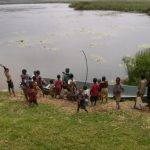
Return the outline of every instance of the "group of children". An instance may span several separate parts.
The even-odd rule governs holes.
[[[101,79],[97,80],[97,78],[93,78],[93,83],[90,88],[91,89],[87,89],[86,83],[83,87],[84,88],[77,89],[76,82],[72,73],[70,73],[70,69],[66,68],[65,72],[61,72],[63,73],[62,80],[60,75],[57,75],[57,79],[55,80],[50,80],[50,84],[46,87],[49,89],[49,95],[52,95],[51,96],[59,99],[60,98],[72,100],[76,100],[78,105],[77,106],[77,111],[78,113],[80,108],[85,110],[87,113],[88,111],[86,107],[88,103],[89,99],[91,103],[91,106],[95,106],[97,102],[97,100],[101,100],[103,103],[104,99],[107,103],[108,97],[108,81],[107,81],[105,76],[102,77],[102,81]],[[38,105],[37,101],[37,97],[44,95],[43,81],[39,70],[35,71],[34,70],[34,75],[32,77],[27,74],[27,70],[23,68],[21,76],[21,82],[20,86],[23,91],[24,94],[26,99],[29,103],[30,104],[34,103],[34,104]],[[147,99],[150,99],[150,81],[148,82],[143,75],[142,77],[141,75],[141,79],[138,90],[137,95],[135,102],[134,108],[141,109],[145,106],[143,103],[144,96],[146,88],[147,86],[147,93],[149,93],[149,98]],[[116,102],[116,110],[120,109],[120,107],[121,95],[124,90],[122,85],[121,84],[121,79],[117,76],[116,81],[116,82],[113,88],[113,96]],[[15,94],[13,82],[9,73],[9,69],[4,66],[4,65],[0,64],[0,66],[4,68],[4,72],[7,79],[8,87],[8,91],[11,96],[12,92],[15,97]],[[150,106],[150,103],[147,104]]]

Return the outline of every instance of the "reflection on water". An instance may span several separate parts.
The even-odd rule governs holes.
[[[109,81],[114,81],[117,75],[122,78],[126,78],[126,73],[121,61],[122,57],[128,55],[133,56],[138,50],[149,47],[150,43],[150,19],[148,16],[139,14],[124,13],[109,11],[75,11],[66,4],[26,4],[22,5],[0,5],[0,53],[1,51],[0,62],[10,68],[10,71],[15,82],[16,88],[19,84],[21,71],[25,67],[32,76],[33,70],[40,69],[42,77],[50,77],[55,78],[58,73],[61,74],[65,67],[69,67],[75,75],[76,79],[84,81],[85,79],[85,74],[86,70],[84,57],[82,53],[83,49],[87,55],[89,68],[89,73],[88,80],[91,81],[93,77],[99,77],[105,75]],[[1,75],[0,78],[0,89],[6,87],[5,79],[2,68],[0,68]]]

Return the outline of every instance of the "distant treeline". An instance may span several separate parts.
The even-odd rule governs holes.
[[[147,13],[149,16],[150,14],[150,1],[136,1],[132,0],[134,1],[112,0],[113,1],[109,0],[111,1],[97,1],[89,2],[91,1],[83,2],[84,1],[78,2],[73,2],[70,4],[70,8],[71,7],[77,10],[110,10],[117,11],[132,12]]]

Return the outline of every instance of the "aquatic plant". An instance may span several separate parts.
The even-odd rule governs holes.
[[[96,1],[88,2],[90,1],[86,2],[82,1],[83,2],[73,2],[68,6],[71,7],[77,10],[107,10],[120,11],[129,12],[133,12],[148,13],[146,14],[150,15],[150,1],[121,1],[116,0],[112,1]]]

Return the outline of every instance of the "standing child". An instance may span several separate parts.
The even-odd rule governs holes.
[[[144,101],[144,95],[146,91],[147,81],[145,76],[143,75],[142,74],[141,79],[139,83],[138,89],[139,93],[141,96],[142,101]]]
[[[84,95],[86,105],[88,105],[90,92],[89,93],[89,88],[88,90],[86,85],[84,86],[83,87],[84,92],[83,90],[83,97]]]
[[[29,88],[27,91],[28,101],[30,106],[32,103],[33,103],[37,105],[38,105],[37,100],[37,92],[34,88],[32,83],[31,85],[30,83]]]
[[[119,110],[120,108],[120,104],[119,104],[121,99],[121,95],[124,89],[123,88],[120,82],[120,77],[117,77],[116,79],[116,83],[113,88],[113,91],[114,97],[116,101],[116,109]]]
[[[79,93],[77,95],[77,105],[78,103],[77,109],[77,113],[78,113],[80,108],[83,109],[88,113],[87,108],[86,110],[86,105],[85,98],[83,94],[83,89],[79,89]]]
[[[42,77],[40,75],[40,71],[38,69],[35,74],[36,78],[36,81],[38,86],[41,90],[43,94],[44,97],[44,93],[43,84]]]
[[[68,97],[70,100],[75,100],[76,90],[77,90],[76,83],[75,78],[74,80],[74,75],[72,74],[71,73],[69,77],[71,78],[68,80],[68,90],[69,91],[68,94],[69,92]]]
[[[29,85],[30,77],[27,73],[27,70],[25,69],[22,70],[21,79],[21,85],[20,85],[24,93],[26,99],[28,102],[27,90],[29,89]]]
[[[5,65],[0,64],[0,67],[1,65],[4,69],[4,73],[7,79],[8,89],[10,96],[11,94],[11,90],[14,96],[15,96],[14,86],[11,76],[9,72],[9,69],[4,66]]]
[[[90,96],[91,94],[90,98],[91,104],[92,106],[96,105],[96,104],[98,97],[99,85],[97,83],[97,78],[93,78],[93,83],[90,90]]]
[[[105,76],[102,77],[101,88],[101,95],[102,103],[105,98],[107,103],[108,98],[108,81],[107,81]]]
[[[54,82],[51,78],[50,82],[49,86],[48,84],[49,94],[52,98],[53,97],[55,96],[55,87]]]
[[[60,98],[60,94],[62,89],[63,83],[60,79],[62,77],[59,75],[57,75],[57,80],[55,82],[55,94],[56,98]]]

